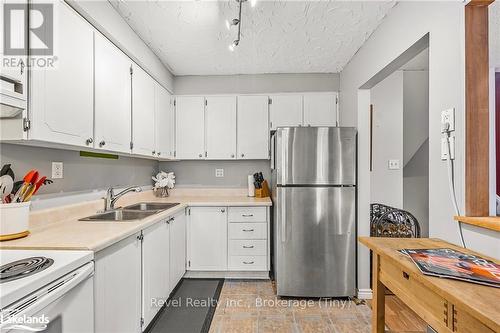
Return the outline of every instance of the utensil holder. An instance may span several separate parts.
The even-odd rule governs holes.
[[[27,236],[29,233],[29,223],[30,201],[27,202],[17,203],[0,204],[0,241],[3,241],[21,238]]]
[[[157,188],[153,190],[154,193],[156,197],[162,198],[169,197],[169,192],[167,187],[163,187],[161,188]]]
[[[262,187],[263,188],[255,189],[255,197],[258,198],[263,198],[268,197],[270,196],[270,192],[267,181],[265,179],[262,183]]]

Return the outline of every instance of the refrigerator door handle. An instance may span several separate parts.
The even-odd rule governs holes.
[[[286,218],[285,191],[281,188],[280,195],[280,211],[281,231],[281,242],[284,243],[286,242]]]

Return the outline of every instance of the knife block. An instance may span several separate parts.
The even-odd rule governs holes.
[[[262,188],[256,188],[255,191],[255,197],[258,198],[263,198],[268,197],[270,196],[270,192],[267,181],[265,179],[262,183]]]

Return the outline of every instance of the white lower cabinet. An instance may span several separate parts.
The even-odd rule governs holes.
[[[136,333],[141,331],[141,248],[140,233],[137,233],[95,254],[94,301],[95,299],[95,332],[110,332],[123,333],[130,332]]]
[[[171,291],[175,287],[184,275],[186,271],[186,216],[184,210],[182,212],[173,216],[170,221],[170,239],[169,243],[170,247],[170,276],[169,278]]]
[[[169,260],[170,256],[170,220],[166,219],[149,227],[143,231],[142,254],[142,309],[144,322],[141,330],[145,330],[169,296],[171,290],[169,281],[170,273],[170,264]]]
[[[227,209],[224,207],[189,207],[188,232],[188,270],[197,271],[223,271],[227,269]]]

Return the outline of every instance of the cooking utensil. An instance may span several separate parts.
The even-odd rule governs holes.
[[[2,202],[6,202],[5,198],[9,195],[12,190],[13,186],[13,180],[10,175],[6,174],[0,177],[0,198]]]
[[[11,168],[11,164],[5,164],[0,171],[0,176],[9,175],[14,181],[15,177],[13,170]]]
[[[32,183],[32,180],[35,179],[35,182],[38,178],[38,174],[39,175],[38,171],[33,169],[28,172],[23,179],[23,183],[19,190],[17,191],[12,200],[12,202],[22,202],[22,198],[25,194],[28,188]]]
[[[29,201],[34,192],[35,192],[36,186],[35,184],[30,184],[27,188],[25,192],[23,194],[21,198],[21,202],[25,202]]]

